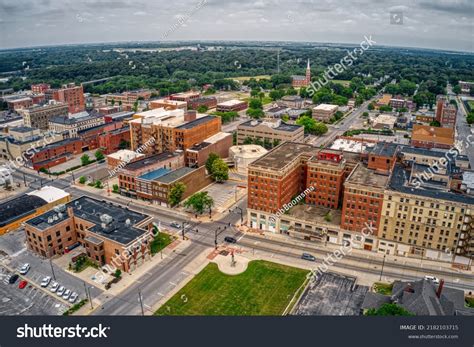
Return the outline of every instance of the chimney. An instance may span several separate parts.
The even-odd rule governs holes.
[[[74,216],[73,209],[70,205],[68,208],[67,206],[67,213],[70,218],[72,218]]]
[[[442,292],[444,285],[444,281],[445,280],[441,279],[437,290],[436,295],[439,299],[440,297],[440,296]]]
[[[185,121],[187,122],[195,120],[197,115],[197,111],[195,110],[188,110],[186,113],[185,111],[184,120]]]

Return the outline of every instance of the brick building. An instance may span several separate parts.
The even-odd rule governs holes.
[[[237,130],[237,144],[240,145],[244,144],[250,139],[253,141],[258,140],[262,142],[262,144],[268,144],[271,146],[284,142],[304,142],[304,127],[294,124],[289,124],[284,122],[280,119],[262,119],[260,120],[250,120],[238,125]]]
[[[148,101],[151,97],[153,91],[146,89],[137,89],[139,90],[128,91],[122,92],[124,93],[107,94],[105,100],[106,105],[118,106],[122,108],[122,110],[129,111],[133,109],[135,103],[141,100]]]
[[[313,118],[319,121],[323,121],[326,122],[330,120],[338,110],[338,106],[337,105],[325,104],[320,104],[312,109],[312,114]]]
[[[216,98],[211,96],[212,97],[203,97],[192,99],[187,102],[187,107],[192,110],[196,110],[201,106],[205,106],[209,109],[216,108],[217,104],[217,100]]]
[[[424,148],[434,148],[449,149],[453,147],[454,143],[454,129],[448,128],[441,128],[422,125],[417,124],[413,126],[411,142],[412,146]]]
[[[25,126],[46,130],[49,128],[49,120],[57,116],[63,116],[68,114],[69,108],[67,104],[63,103],[53,102],[44,105],[38,106],[34,106],[22,109],[18,112],[23,116]]]
[[[51,88],[50,84],[44,83],[41,83],[37,84],[32,84],[31,87],[31,91],[34,93],[42,94],[46,92],[47,90],[51,89]]]
[[[219,103],[216,106],[216,111],[221,112],[236,112],[244,110],[248,108],[248,104],[246,101],[236,100],[238,99],[234,99]]]
[[[167,99],[160,99],[158,100],[154,100],[149,102],[149,108],[152,109],[163,108],[167,110],[171,110],[182,109],[186,111],[187,109],[187,103],[184,101],[173,100]]]
[[[296,88],[305,87],[306,87],[310,84],[311,80],[310,60],[308,58],[306,72],[305,76],[295,75],[292,76],[292,86]]]
[[[185,102],[187,103],[193,100],[198,99],[202,96],[201,95],[199,92],[190,91],[188,92],[178,93],[170,95],[169,99],[172,100]]]
[[[152,221],[151,217],[117,205],[97,200],[90,197],[83,196],[64,205],[58,206],[54,209],[29,220],[25,224],[26,240],[28,249],[41,256],[49,258],[55,255],[64,253],[67,248],[79,242],[88,258],[99,266],[107,265],[125,272],[132,271],[151,258],[150,248]]]
[[[186,165],[190,167],[199,167],[205,165],[206,162],[210,153],[214,153],[218,155],[222,158],[227,158],[229,155],[229,150],[233,143],[233,137],[231,133],[220,132],[206,139],[202,142],[189,148],[185,151]]]
[[[77,86],[73,83],[68,84],[64,85],[59,89],[51,89],[47,91],[51,93],[51,98],[59,102],[68,104],[69,109],[69,113],[77,113],[85,111],[85,99],[84,94],[83,85]]]

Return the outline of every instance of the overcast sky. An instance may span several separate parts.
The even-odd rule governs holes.
[[[149,1],[115,0],[0,0],[0,48],[61,44],[121,41],[198,40],[262,40],[331,42],[340,43],[360,43],[365,35],[371,35],[377,44],[398,46],[446,49],[474,52],[474,0],[289,0],[153,0]]]

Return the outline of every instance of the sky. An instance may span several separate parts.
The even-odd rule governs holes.
[[[49,45],[127,41],[222,40],[281,41],[301,41],[358,44],[364,40],[364,35],[371,36],[379,45],[430,48],[474,52],[474,0],[251,0],[137,0],[0,0],[0,49],[7,48]]]

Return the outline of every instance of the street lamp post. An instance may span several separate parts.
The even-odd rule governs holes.
[[[182,233],[182,239],[185,240],[185,229],[184,222],[182,222],[182,229],[181,227]]]
[[[83,281],[84,286],[85,290],[86,296],[89,300],[90,301],[91,309],[94,309],[92,299],[90,292],[90,290],[87,286],[85,281]]]
[[[215,231],[215,239],[214,241],[215,245],[215,249],[217,249],[217,243],[218,245],[217,240],[218,232],[220,229],[220,227],[218,227]]]
[[[51,269],[52,275],[54,280],[56,281],[55,273],[54,270],[51,258],[52,256],[51,251],[51,247],[48,248],[49,257],[49,261]]]
[[[386,257],[385,253],[384,255],[382,264],[381,273],[380,271],[380,276],[379,280],[381,281],[382,279],[383,271]]]
[[[142,316],[144,316],[144,310],[142,296],[140,290],[138,292],[139,295],[139,299],[141,307]]]

